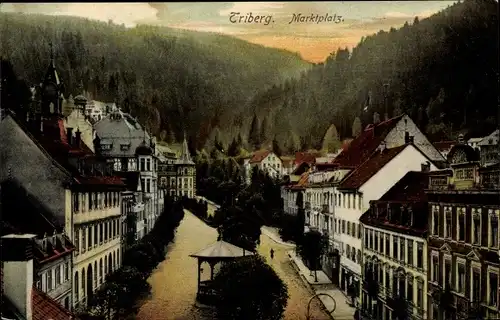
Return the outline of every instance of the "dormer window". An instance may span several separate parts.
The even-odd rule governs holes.
[[[112,144],[101,144],[101,150],[111,150],[112,146]]]
[[[130,146],[130,144],[121,144],[120,146],[120,150],[122,151],[126,151],[129,150]]]

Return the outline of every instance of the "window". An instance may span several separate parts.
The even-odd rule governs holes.
[[[52,269],[47,272],[47,291],[51,291],[53,288],[53,271]]]
[[[436,283],[440,282],[439,281],[439,258],[437,254],[433,252],[432,257],[431,264],[432,262],[432,281]]]
[[[439,206],[435,206],[434,204],[432,211],[432,234],[435,235],[439,235],[439,228],[438,230],[439,224]]]
[[[444,266],[444,273],[443,277],[444,281],[444,287],[446,287],[450,286],[453,282],[451,281],[452,277],[452,270],[451,257],[445,257]]]
[[[64,281],[69,281],[69,262],[67,262],[64,264],[63,271]]]
[[[490,237],[489,246],[494,248],[498,247],[498,216],[499,210],[495,210],[495,213],[494,211],[490,209],[489,212],[489,233]]]
[[[76,247],[75,255],[77,255],[79,253],[80,249],[80,229],[76,229],[74,233],[75,233],[74,239],[75,249]]]
[[[93,226],[90,226],[88,229],[89,234],[88,237],[88,245],[89,251],[92,247],[92,236]]]
[[[445,207],[445,237],[448,238],[452,238],[452,215],[451,208],[449,207]]]
[[[407,279],[407,301],[412,302],[413,302],[413,284],[414,278],[410,275]]]
[[[347,234],[350,235],[351,235],[350,230],[351,232],[351,224],[348,220],[347,225]]]
[[[386,234],[385,237],[385,253],[386,255],[390,255],[390,238],[389,234]]]
[[[409,239],[407,239],[408,243],[408,264],[411,266],[413,266],[413,240]]]
[[[390,278],[389,267],[386,263],[385,276],[385,285],[386,289],[390,291],[391,287],[390,282]]]
[[[99,243],[102,244],[103,240],[103,226],[101,222],[98,226],[99,230]]]
[[[478,268],[474,267],[472,269],[472,275],[471,279],[472,283],[471,287],[472,287],[471,297],[471,301],[474,302],[480,302],[481,300],[481,283],[480,285],[481,279],[480,270],[480,266],[476,267]]]
[[[77,213],[77,212],[81,211],[79,209],[79,195],[78,193],[74,193],[73,196],[73,212]]]
[[[456,288],[458,293],[465,293],[465,261],[459,260],[457,260],[457,276],[456,280],[457,282],[457,286]]]
[[[55,285],[56,287],[61,284],[61,267],[59,264],[55,269]]]
[[[481,209],[472,209],[472,213],[473,219],[472,224],[473,222],[472,229],[472,243],[478,245],[482,244],[481,243]]]
[[[83,228],[82,231],[82,252],[85,252],[86,250],[86,236],[87,228]]]
[[[492,271],[488,271],[488,293],[489,291],[488,304],[491,306],[498,306],[498,284],[499,286],[498,279],[498,273]]]
[[[95,229],[93,231],[94,238],[93,243],[94,241],[94,246],[97,246],[98,244],[98,233],[97,231],[98,225],[95,225],[91,228]]]
[[[465,241],[466,226],[465,213],[465,208],[457,208],[458,224],[459,237],[458,240],[461,241]]]
[[[379,242],[379,232],[377,231],[375,231],[374,247],[374,250],[377,251],[379,250],[378,246]]]
[[[417,279],[418,284],[417,299],[417,307],[420,309],[424,308],[423,307],[423,280],[419,278],[420,279]]]
[[[400,255],[399,260],[404,264],[406,262],[405,251],[405,238],[401,237],[400,240]]]
[[[146,171],[151,171],[151,159],[147,158],[149,159],[146,159]]]
[[[399,238],[395,236],[393,236],[393,257],[394,259],[398,259],[398,248]]]
[[[423,269],[423,255],[424,257],[423,249],[423,245],[422,243],[418,243],[417,246],[417,267],[421,269]]]

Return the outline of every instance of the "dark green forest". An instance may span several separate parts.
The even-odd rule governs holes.
[[[364,37],[356,47],[351,50],[345,49],[332,53],[324,63],[318,65],[298,79],[286,81],[284,85],[274,87],[256,96],[250,105],[255,106],[259,118],[270,126],[271,135],[278,135],[278,140],[286,146],[293,146],[293,141],[289,141],[295,134],[300,136],[304,149],[321,147],[323,137],[330,126],[334,124],[341,138],[352,137],[352,124],[358,116],[364,126],[373,121],[373,115],[376,111],[383,119],[387,110],[388,118],[405,112],[435,141],[455,138],[458,132],[471,136],[480,136],[492,133],[497,122],[498,74],[498,3],[492,0],[459,2],[428,18],[420,20],[416,17],[412,23],[407,23],[399,28]]]
[[[411,23],[364,37],[356,47],[333,52],[324,63],[311,65],[303,61],[297,54],[251,44],[231,37],[208,33],[181,31],[161,27],[141,26],[130,29],[121,26],[72,17],[58,17],[35,15],[1,14],[1,55],[11,61],[17,74],[30,83],[36,83],[42,77],[48,62],[49,42],[54,39],[57,57],[57,65],[70,93],[77,94],[84,89],[92,93],[96,100],[115,100],[119,106],[141,118],[154,133],[168,141],[186,128],[193,148],[217,146],[222,149],[243,147],[249,149],[271,146],[289,152],[305,149],[325,149],[324,145],[339,146],[335,141],[323,142],[326,133],[337,140],[352,137],[371,121],[375,112],[383,118],[406,113],[434,140],[454,139],[459,132],[469,137],[490,134],[497,124],[498,84],[498,3],[493,0],[468,1],[455,4],[426,19],[415,18]]]
[[[282,82],[287,78],[296,76],[311,66],[297,54],[253,44],[232,37],[211,33],[185,31],[163,27],[143,26],[132,28],[75,17],[1,13],[0,18],[0,48],[2,57],[13,65],[15,73],[29,85],[40,83],[50,60],[50,42],[54,45],[56,65],[66,87],[66,96],[81,94],[83,90],[88,91],[96,101],[114,101],[122,108],[138,117],[155,134],[166,139],[172,137],[172,133],[181,140],[184,128],[193,141],[204,141],[215,126],[230,129],[229,123],[248,106],[248,102],[255,93]]]

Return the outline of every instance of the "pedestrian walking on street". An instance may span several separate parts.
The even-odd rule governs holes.
[[[271,247],[270,254],[271,259],[273,259],[274,255],[274,251]]]

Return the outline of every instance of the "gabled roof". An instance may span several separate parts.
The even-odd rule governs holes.
[[[310,172],[308,171],[304,173],[303,173],[300,178],[298,182],[290,187],[290,189],[303,189],[307,186]]]
[[[219,240],[198,252],[194,254],[190,255],[191,257],[202,258],[236,258],[240,257],[253,255],[254,253],[250,251],[244,249],[222,240]]]
[[[312,165],[306,162],[302,162],[293,170],[291,174],[294,175],[301,175],[305,172],[310,169],[311,166]]]
[[[418,201],[426,201],[427,197],[425,191],[428,187],[429,179],[429,173],[420,171],[410,171],[402,178],[378,200],[383,201],[407,201],[411,202]]]
[[[43,292],[34,287],[32,291],[32,319],[35,320],[70,320],[68,319],[77,320],[77,318],[70,312]]]
[[[497,145],[499,140],[499,130],[497,129],[489,135],[483,138],[478,144],[480,146],[493,145]]]
[[[438,141],[440,142],[436,142],[432,143],[435,148],[439,151],[446,151],[451,149],[457,142],[455,141]]]
[[[249,162],[252,163],[259,163],[267,157],[271,152],[272,151],[264,150],[258,150],[260,151],[255,151],[252,156],[252,157]]]
[[[366,182],[381,169],[401,152],[404,149],[409,146],[407,145],[397,147],[373,152],[371,156],[354,170],[346,176],[340,184],[338,188],[341,189],[356,189],[362,186]]]
[[[316,157],[318,157],[321,155],[320,152],[296,152],[295,155],[295,165],[297,166],[305,162],[306,163],[310,165],[315,163],[316,159]]]
[[[374,125],[367,126],[365,130],[356,138],[335,158],[334,163],[342,167],[354,168],[363,163],[376,149],[386,137],[389,132],[394,129],[398,122],[402,119],[404,115],[401,115]]]

